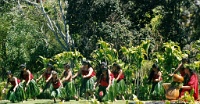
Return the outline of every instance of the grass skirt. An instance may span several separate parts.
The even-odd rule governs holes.
[[[48,99],[52,98],[51,95],[51,90],[53,87],[51,83],[49,82],[48,82],[44,84],[43,87],[42,91],[39,95],[38,97],[37,95],[37,98],[42,99]]]
[[[91,77],[93,78],[83,78],[81,82],[80,93],[81,98],[84,94],[89,93],[91,94],[93,92],[94,84],[95,77]]]
[[[34,79],[32,79],[27,87],[26,92],[25,90],[26,98],[26,99],[33,98],[34,98],[39,95],[40,91],[39,88],[36,83]]]
[[[114,101],[116,97],[117,99],[117,96],[121,96],[125,94],[125,90],[126,86],[124,80],[122,80],[117,83],[117,82],[115,79],[110,87],[108,93],[107,91],[108,96],[103,98],[105,99],[103,100],[109,100]]]
[[[24,90],[21,84],[19,84],[18,87],[17,87],[15,92],[13,92],[13,88],[15,87],[11,87],[8,92],[7,95],[7,100],[10,100],[12,102],[17,102],[25,100],[25,95]]]
[[[64,85],[63,83],[65,90],[65,92],[66,96],[65,94],[66,98],[72,99],[76,94],[76,89],[73,81],[69,82],[64,82]]]
[[[51,93],[51,97],[56,98],[65,98],[66,93],[65,95],[65,89],[60,87],[56,89],[54,88],[52,88]]]
[[[106,88],[108,88],[100,85],[98,91],[96,95],[99,101],[108,101],[110,99],[109,94],[110,96],[110,91],[108,91],[107,93]],[[103,96],[101,96],[98,94],[102,91],[103,92]]]
[[[124,95],[126,90],[125,91],[126,86],[125,81],[123,79],[121,80],[117,83],[114,84],[117,84],[117,94],[120,95]]]

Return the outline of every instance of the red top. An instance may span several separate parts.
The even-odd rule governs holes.
[[[109,82],[107,82],[106,78],[102,77],[100,81],[100,85],[103,86],[107,87],[109,84]],[[112,73],[110,73],[111,80],[113,80],[114,77]]]
[[[51,75],[51,73],[47,73],[46,71],[45,76],[45,80],[47,80]]]
[[[107,82],[106,78],[102,77],[100,83],[101,86],[107,87],[109,84],[109,82]]]
[[[54,88],[56,88],[56,89],[60,87],[61,85],[60,81],[58,80],[54,81],[56,82],[52,82]]]
[[[23,77],[25,80],[25,82],[28,82],[29,78],[29,74],[24,74],[23,76],[25,77]],[[30,80],[32,80],[34,78],[32,74],[30,72]]]
[[[114,78],[117,78],[119,74],[118,72],[114,72],[112,73],[114,76]],[[122,73],[118,80],[119,81],[123,79],[124,79],[124,74]]]
[[[113,73],[110,73],[111,79],[112,81],[114,78],[114,77]]]
[[[193,95],[195,100],[199,99],[198,98],[199,93],[198,90],[198,78],[196,74],[193,74],[190,78],[189,82],[185,85],[187,86],[191,86],[192,88],[193,90],[194,88],[194,94]],[[182,89],[182,92],[181,90],[180,96],[183,96],[186,91],[190,92],[192,90]]]
[[[159,78],[159,75],[154,73],[153,80],[154,82],[154,80]],[[162,76],[161,78],[158,80],[162,80]]]
[[[10,85],[16,86],[15,80],[13,81],[8,81],[12,84]],[[18,78],[17,81],[18,85],[20,82],[20,80]]]
[[[88,75],[89,74],[89,70],[83,70],[81,71],[82,75]],[[90,78],[96,75],[95,71],[93,69],[93,71],[89,78]]]

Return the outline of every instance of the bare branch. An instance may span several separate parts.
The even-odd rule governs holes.
[[[47,25],[50,29],[50,30],[54,32],[54,30],[50,25],[48,22]]]
[[[68,48],[61,42],[59,37],[57,33],[58,33],[59,30],[54,21],[53,24],[54,24],[56,29],[58,30],[56,31],[54,31],[54,33],[56,37],[56,38],[59,43],[64,49],[68,50]]]
[[[56,24],[54,20],[53,23],[56,29],[59,33],[60,34],[62,39],[64,40],[64,36],[63,38],[64,34],[63,35],[61,29],[58,23],[57,22]]]
[[[39,6],[36,2],[32,2],[29,0],[24,0],[30,4],[34,5],[38,7]]]
[[[58,0],[59,4],[59,6],[62,17],[65,30],[66,30],[66,22],[67,24],[66,20],[64,12],[63,14],[63,9],[61,3],[61,2],[62,1]]]
[[[67,26],[67,22],[65,14],[63,11],[63,6],[62,8],[61,0],[58,0],[59,10],[59,12],[57,10],[55,6],[54,7],[55,14],[56,13],[61,13],[62,23],[63,24],[59,24],[59,22],[56,17],[55,20],[52,20],[46,11],[45,11],[42,0],[40,0],[40,6],[38,3],[32,2],[29,0],[24,0],[30,4],[34,5],[35,6],[40,9],[41,9],[42,13],[43,13],[45,18],[46,18],[48,23],[47,24],[47,25],[52,32],[53,30],[54,36],[55,34],[56,39],[62,47],[66,50],[71,49],[69,48],[70,44],[70,40],[72,39],[70,35],[69,34],[69,30]],[[62,30],[62,26],[60,25],[64,25],[64,31]],[[65,5],[68,7],[67,1],[66,3],[65,1]],[[66,43],[61,42],[63,41]]]
[[[46,12],[43,5],[42,1],[40,0],[41,2],[40,1],[41,7],[41,9],[47,19],[49,23],[49,25],[53,31],[55,31],[53,27],[52,21],[51,20],[49,16]]]

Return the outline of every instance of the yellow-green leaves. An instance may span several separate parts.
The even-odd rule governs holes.
[[[99,46],[98,49],[94,50],[91,54],[91,56],[95,59],[97,60],[95,60],[97,63],[102,61],[103,60],[105,61],[106,60],[111,64],[117,61],[118,59],[118,54],[116,50],[116,49],[113,48],[112,45],[102,40],[99,40],[97,44]]]

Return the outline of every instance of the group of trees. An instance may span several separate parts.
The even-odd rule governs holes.
[[[52,62],[61,73],[62,65],[66,62],[70,62],[75,73],[81,65],[81,59],[86,58],[92,61],[93,67],[98,66],[98,63],[103,60],[107,60],[109,65],[117,61],[122,67],[128,81],[126,94],[137,94],[140,99],[149,99],[148,92],[150,88],[146,83],[148,70],[155,61],[160,65],[163,73],[163,79],[166,81],[170,80],[167,75],[172,71],[172,68],[176,67],[181,59],[181,55],[185,53],[189,54],[189,58],[194,62],[195,62],[194,67],[197,71],[200,66],[199,64],[200,54],[200,9],[200,0],[0,0],[0,73],[2,73],[2,78],[5,78],[5,70],[11,70],[16,73],[19,72],[19,65],[26,62],[28,66],[34,74],[40,74],[48,62]],[[142,86],[138,87],[140,83]]]
[[[95,44],[101,39],[110,43],[115,50],[120,50],[121,46],[128,47],[140,45],[142,40],[151,40],[149,52],[147,59],[153,52],[164,51],[162,44],[170,40],[178,43],[182,50],[185,46],[187,50],[191,42],[194,42],[200,38],[200,24],[199,26],[200,18],[200,1],[198,0],[143,0],[37,0],[37,2],[34,0],[1,0],[0,5],[0,68],[2,72],[9,69],[17,72],[18,66],[22,63],[27,62],[28,66],[35,72],[43,68],[43,63],[39,60],[39,56],[43,56],[49,58],[60,52],[78,50],[81,54],[87,58],[92,59],[91,53],[99,47]],[[119,58],[124,58],[119,53]]]

